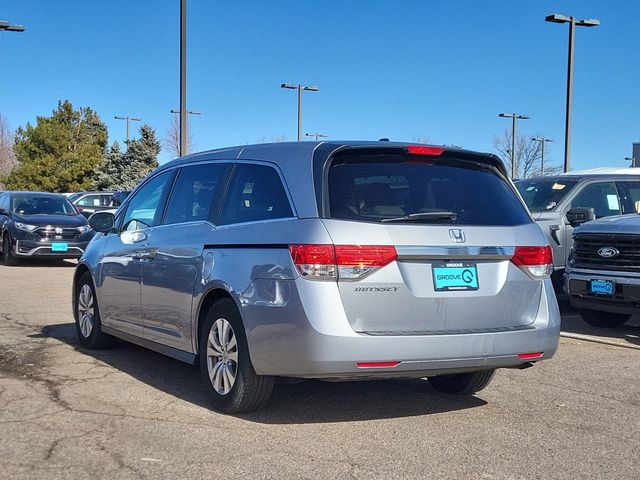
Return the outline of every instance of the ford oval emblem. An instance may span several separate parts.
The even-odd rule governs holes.
[[[598,253],[601,257],[610,258],[618,256],[621,253],[616,248],[612,247],[603,247],[598,250]]]

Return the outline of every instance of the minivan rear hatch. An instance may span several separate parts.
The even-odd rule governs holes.
[[[546,241],[517,196],[495,157],[444,150],[439,147],[413,147],[377,149],[353,148],[335,153],[327,163],[324,173],[322,218],[338,253],[346,245],[351,263],[360,248],[365,256],[372,246],[392,246],[396,253],[393,261],[338,276],[339,291],[351,325],[355,331],[375,335],[445,334],[510,330],[527,328],[536,318],[543,283],[517,266],[513,256],[521,255],[523,246],[534,248],[533,253],[547,252]]]

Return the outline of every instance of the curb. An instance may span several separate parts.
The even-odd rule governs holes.
[[[560,335],[562,337],[579,340],[619,347],[637,350],[640,350],[640,345],[636,345],[619,343],[609,340],[591,336],[587,335],[573,333],[561,332]]]

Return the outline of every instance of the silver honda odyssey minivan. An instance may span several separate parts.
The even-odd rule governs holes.
[[[116,336],[189,363],[198,363],[213,407],[228,413],[252,411],[266,403],[275,383],[282,378],[316,378],[334,381],[397,378],[426,378],[437,391],[471,395],[487,386],[497,368],[525,368],[552,356],[558,347],[560,315],[549,276],[553,267],[551,248],[520,199],[500,160],[493,155],[433,146],[382,142],[296,142],[237,147],[195,154],[165,164],[149,175],[114,213],[96,212],[89,221],[97,234],[77,266],[73,287],[73,307],[80,344],[90,349],[107,347]]]

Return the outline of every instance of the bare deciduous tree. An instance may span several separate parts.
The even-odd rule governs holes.
[[[519,133],[516,138],[515,153],[515,166],[516,178],[527,178],[541,175],[541,170],[542,150],[540,142],[532,141],[532,136],[525,133]],[[501,136],[494,137],[494,151],[501,159],[505,165],[509,174],[511,171],[511,163],[512,133],[511,129],[506,128]],[[549,148],[547,144],[545,151],[544,175],[549,175],[556,174],[562,171],[562,168],[552,164],[549,160],[548,152]]]
[[[287,141],[286,136],[287,135],[273,135],[269,141],[265,136],[259,138],[254,142],[255,144],[276,143],[280,143],[285,142]]]
[[[10,129],[9,125],[4,116],[0,112],[0,178],[8,174],[18,162],[17,161],[13,148],[15,137],[14,132]],[[0,190],[4,187],[0,181]]]
[[[412,138],[412,142],[414,142],[420,144],[432,144],[431,137],[423,135],[414,135]]]
[[[175,114],[172,115],[170,125],[167,127],[163,141],[164,148],[169,151],[170,154],[176,157],[180,157],[180,122],[179,115]],[[192,150],[193,140],[187,123],[187,148],[190,153]]]

